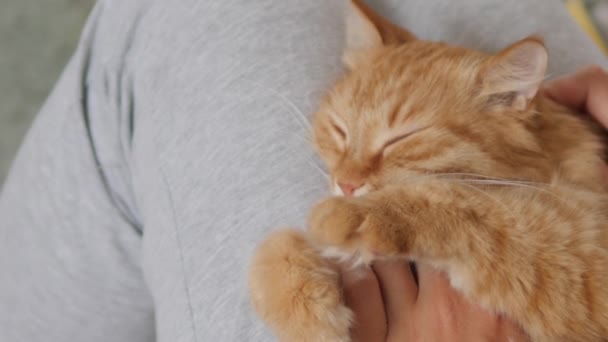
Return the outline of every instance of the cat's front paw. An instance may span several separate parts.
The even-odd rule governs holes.
[[[333,197],[323,201],[315,206],[311,211],[309,219],[309,229],[311,238],[325,247],[326,255],[343,258],[348,258],[354,256],[361,258],[367,263],[371,261],[377,256],[382,255],[386,256],[399,254],[405,252],[403,237],[406,232],[402,230],[404,226],[392,220],[379,208],[375,208],[371,202],[358,198]]]
[[[341,197],[332,197],[321,202],[312,208],[309,218],[309,228],[311,235],[315,240],[324,244],[345,247],[349,245],[357,230],[363,223],[367,215],[367,210],[357,203],[357,201]]]

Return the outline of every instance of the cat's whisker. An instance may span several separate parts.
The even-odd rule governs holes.
[[[489,198],[495,202],[505,210],[514,221],[517,221],[515,216],[512,210],[506,205],[493,196],[479,188],[473,186],[465,183],[458,180],[456,180],[456,182],[466,187],[476,191]]]
[[[541,187],[532,185],[533,183],[529,183],[516,181],[492,179],[463,179],[463,181],[466,181],[480,184],[493,185],[502,185],[509,186],[513,185],[525,187],[534,189],[540,191],[548,192],[554,194],[548,190]],[[543,183],[538,183],[541,184]]]
[[[401,181],[406,183],[412,181],[416,181],[425,180],[431,178],[435,178],[436,174],[418,174],[420,175],[408,176],[406,177],[401,179]]]
[[[293,111],[288,111],[288,113],[292,114],[302,129],[306,132],[311,132],[312,128],[308,120],[308,118],[297,106],[297,105],[286,96],[272,87],[266,86],[260,83],[250,79],[244,78],[244,80],[249,82],[255,85],[264,90],[268,91],[272,94],[278,97],[278,98]]]
[[[305,161],[316,169],[322,175],[329,181],[330,177],[328,173],[320,166],[317,163],[314,159],[307,155],[305,157]],[[298,151],[289,144],[284,145],[295,155],[303,155],[302,151]]]
[[[447,180],[453,180],[466,181],[472,183],[490,185],[494,185],[517,186],[530,188],[541,192],[545,192],[557,197],[557,195],[545,188],[551,185],[546,183],[500,178],[472,173],[462,173],[454,172],[452,173],[432,173],[409,176],[402,179],[403,182],[416,181],[431,178],[435,178]]]
[[[478,188],[466,183],[467,179],[449,178],[441,178],[446,181],[457,183],[470,189],[478,192],[487,197],[491,199],[499,205],[504,208],[504,209],[515,221],[515,217],[511,209],[509,208],[503,203],[493,196],[479,188]],[[432,174],[424,174],[413,176],[408,177],[403,180],[406,181],[416,181],[425,180],[431,178],[438,178],[437,176],[442,174]],[[443,174],[444,175],[454,175],[454,173],[449,174]],[[466,175],[472,175],[471,173]],[[479,174],[475,176],[480,176]]]
[[[314,162],[307,159],[311,165],[317,169],[327,180],[330,180],[330,177],[328,173],[326,172],[319,166]]]
[[[560,201],[564,202],[564,199],[558,196],[558,195],[543,187],[547,187],[550,184],[535,182],[524,181],[496,178],[494,177],[471,173],[459,173],[456,172],[452,173],[432,173],[407,177],[402,181],[406,182],[423,180],[434,177],[450,181],[457,181],[461,184],[468,183],[485,185],[508,186],[517,186],[532,189],[549,195]],[[477,178],[463,178],[463,176],[472,177],[479,177]],[[456,177],[448,178],[451,176],[458,176]]]
[[[329,174],[313,160],[312,159],[307,157],[306,159],[305,157],[306,162],[315,168],[325,179],[329,181],[330,179],[330,178]],[[295,151],[294,152],[295,154]]]
[[[316,159],[309,156],[306,152],[308,152],[310,147],[312,144],[309,134],[297,134],[297,133],[290,136],[290,139],[294,138],[299,141],[295,142],[299,146],[300,142],[306,148],[296,148],[290,144],[293,141],[288,139],[285,145],[294,155],[301,155],[306,154],[306,161],[323,175],[327,179],[329,180],[329,175],[319,164]],[[287,125],[279,125],[274,127],[281,130],[290,129]]]
[[[546,185],[548,184],[543,183],[527,181],[522,180],[510,179],[500,178],[489,176],[473,173],[465,173],[454,172],[450,173],[436,173],[433,175],[442,176],[459,176],[476,177],[481,179],[490,180],[500,181],[517,182],[523,184],[531,184]]]
[[[511,186],[517,186],[531,189],[548,194],[549,195],[562,202],[565,202],[565,200],[554,193],[546,189],[540,187],[522,183],[516,182],[503,181],[483,180],[474,180],[471,179],[467,180],[463,180],[472,183],[487,185]]]

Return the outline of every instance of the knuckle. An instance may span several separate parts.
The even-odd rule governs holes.
[[[593,64],[585,67],[582,72],[583,74],[588,75],[593,78],[602,79],[602,80],[608,78],[608,74],[604,68],[599,65],[595,64]]]

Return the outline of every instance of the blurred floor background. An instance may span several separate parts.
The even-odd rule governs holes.
[[[86,18],[94,3],[94,0],[0,0],[0,188],[10,164],[26,130],[73,51]]]
[[[11,162],[24,134],[75,47],[82,27],[95,0],[0,0],[0,188]],[[608,32],[608,0],[564,0],[571,13],[600,46],[606,47],[604,42]]]

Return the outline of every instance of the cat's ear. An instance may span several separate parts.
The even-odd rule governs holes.
[[[483,65],[480,75],[482,86],[481,95],[517,110],[525,110],[536,95],[545,76],[548,62],[548,52],[541,37],[532,36],[517,42],[491,58]]]
[[[362,61],[366,59],[367,52],[372,49],[387,45],[396,45],[405,43],[416,39],[414,35],[392,23],[375,12],[361,0],[349,0],[346,16],[346,46],[343,57],[343,61],[349,68],[353,68]]]

